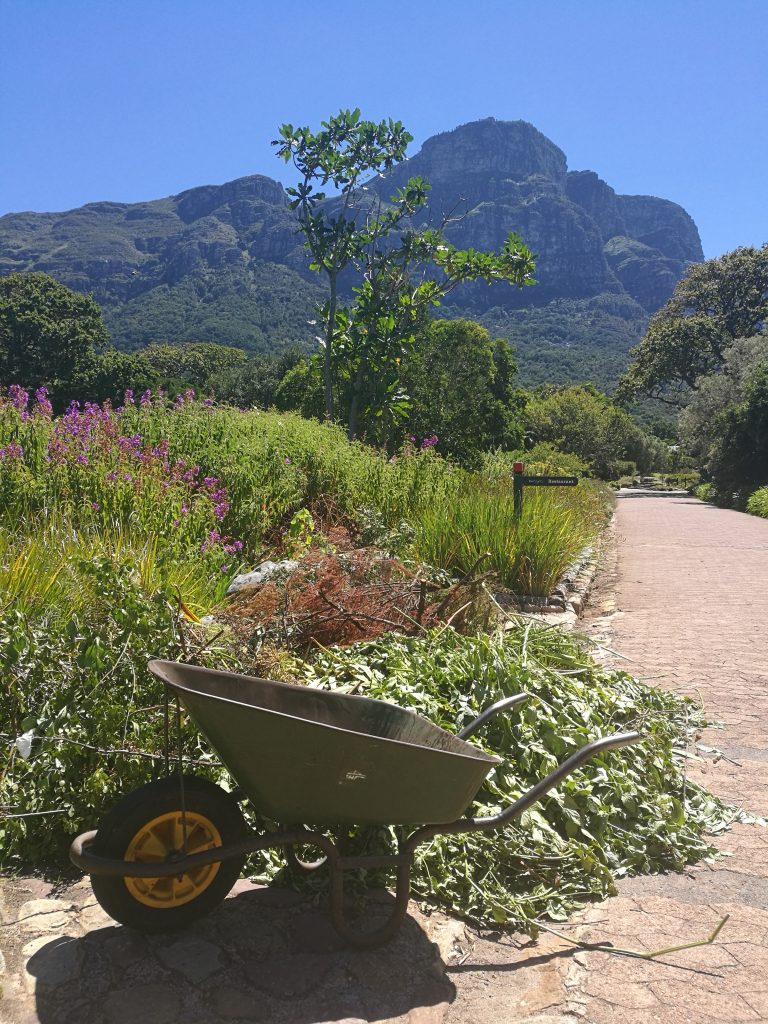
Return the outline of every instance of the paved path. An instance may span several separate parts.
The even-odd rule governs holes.
[[[763,816],[768,811],[768,521],[719,509],[685,497],[632,496],[620,497],[615,524],[617,554],[594,598],[604,617],[593,626],[608,633],[612,647],[633,661],[620,663],[640,677],[702,699],[709,718],[721,721],[725,728],[706,730],[699,743],[722,751],[691,763],[689,774],[717,794]],[[598,954],[580,954],[563,970],[568,995],[560,1008],[593,1024],[749,1022],[768,1019],[768,829],[740,824],[717,840],[716,846],[732,855],[684,874],[632,879],[620,884],[618,897],[590,910],[586,919],[601,920],[600,927],[586,928],[579,936],[646,950],[703,937],[726,912],[731,915],[716,945],[666,957],[674,967]]]
[[[678,875],[634,879],[621,883],[618,896],[590,909],[581,919],[580,937],[649,949],[703,937],[724,913],[732,915],[716,945],[672,955],[660,964],[578,951],[549,936],[534,944],[514,936],[476,935],[439,914],[425,920],[414,907],[401,936],[384,950],[362,953],[341,949],[323,914],[291,893],[241,883],[221,909],[180,936],[145,938],[114,925],[98,908],[85,880],[58,893],[36,878],[0,882],[0,1024],[319,1024],[325,1022],[411,1024],[641,1024],[736,1024],[768,1019],[768,829],[740,825],[717,841],[732,856]],[[658,684],[702,696],[709,715],[724,722],[725,730],[708,730],[701,742],[726,755],[692,763],[691,773],[718,793],[768,816],[768,523],[681,497],[622,496],[616,518],[617,556],[606,559],[587,626],[633,661],[618,663]]]

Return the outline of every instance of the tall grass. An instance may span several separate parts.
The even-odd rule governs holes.
[[[457,572],[468,572],[484,555],[483,568],[491,568],[497,573],[501,583],[520,593],[543,596],[550,592],[560,576],[597,531],[602,518],[599,500],[591,490],[577,498],[549,491],[532,490],[526,493],[522,516],[518,518],[514,514],[511,484],[501,481],[490,484],[476,477],[464,480],[456,492],[422,512],[416,526],[415,548],[423,560]]]
[[[60,628],[91,605],[99,603],[101,589],[83,568],[98,562],[129,566],[137,586],[150,599],[163,587],[169,588],[188,615],[199,618],[218,606],[224,598],[227,580],[222,574],[204,574],[198,565],[167,559],[156,535],[139,536],[126,529],[101,530],[76,528],[70,522],[58,520],[48,522],[36,533],[0,531],[0,619],[11,611],[45,620],[51,628]]]

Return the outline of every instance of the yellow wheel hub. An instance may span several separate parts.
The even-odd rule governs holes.
[[[124,883],[134,899],[147,906],[158,909],[178,907],[195,899],[208,888],[218,872],[220,864],[214,863],[174,876],[155,878],[124,878]],[[124,859],[148,863],[164,863],[173,852],[181,851],[184,846],[184,826],[181,809],[155,817],[138,831],[127,848]],[[222,845],[220,833],[208,818],[201,814],[187,811],[184,816],[186,820],[186,852],[190,855]]]

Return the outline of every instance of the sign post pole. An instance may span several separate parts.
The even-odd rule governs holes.
[[[523,476],[524,464],[516,461],[513,465],[513,508],[515,517],[518,518],[522,515],[523,493]]]

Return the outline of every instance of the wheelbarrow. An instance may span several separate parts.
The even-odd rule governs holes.
[[[151,660],[148,669],[175,695],[179,770],[129,793],[102,819],[97,830],[79,835],[70,846],[71,861],[90,875],[96,899],[110,916],[127,926],[154,933],[184,926],[220,904],[240,874],[249,853],[280,847],[291,865],[308,870],[328,865],[330,914],[336,931],[348,942],[363,949],[383,944],[395,935],[407,912],[413,856],[418,846],[438,835],[501,829],[593,756],[642,740],[637,732],[615,734],[585,745],[498,814],[482,817],[463,816],[498,758],[467,742],[489,719],[526,699],[527,693],[518,693],[493,704],[455,736],[412,712],[381,700],[320,690],[163,660]],[[363,934],[347,922],[344,911],[344,871],[362,868],[393,869],[396,876],[395,899],[385,925]],[[233,793],[182,770],[180,704],[185,707],[221,758],[238,787]],[[396,854],[346,857],[339,842],[308,826],[368,825],[408,825]],[[302,824],[277,831],[255,832],[246,825],[237,797],[246,796],[256,810],[275,822]],[[296,850],[309,846],[324,855],[314,863],[301,860]],[[169,715],[166,701],[165,754],[169,766]]]

